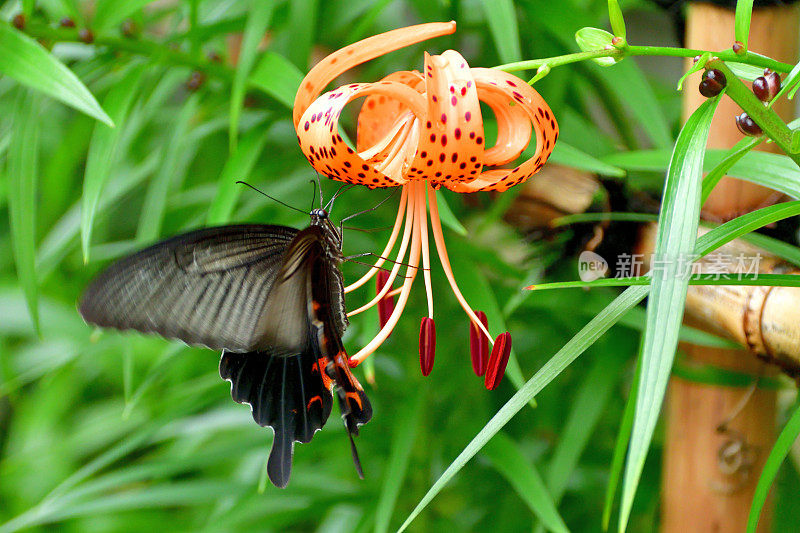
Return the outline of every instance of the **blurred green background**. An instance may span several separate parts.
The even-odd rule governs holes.
[[[23,9],[29,10],[25,31],[38,38],[82,80],[118,125],[112,133],[92,118],[0,77],[0,361],[0,531],[55,527],[69,531],[140,531],[144,530],[381,531],[396,529],[439,475],[516,389],[508,376],[497,390],[488,393],[469,363],[468,324],[434,259],[432,274],[436,296],[437,356],[432,375],[421,378],[417,352],[419,320],[426,312],[421,283],[392,337],[373,357],[375,384],[365,384],[363,368],[356,371],[373,403],[375,415],[357,441],[367,479],[358,481],[337,413],[309,445],[296,445],[292,483],[283,491],[266,484],[264,468],[272,433],[253,424],[248,407],[231,402],[228,384],[218,377],[219,354],[143,335],[93,331],[77,316],[76,301],[92,275],[113,259],[154,240],[205,224],[220,183],[242,178],[304,211],[311,204],[313,171],[298,150],[289,107],[299,79],[324,54],[372,34],[420,22],[457,20],[458,33],[394,53],[347,72],[345,80],[372,81],[394,70],[422,67],[422,50],[458,49],[472,66],[487,66],[577,51],[572,35],[581,26],[607,27],[607,1],[352,0],[244,1],[41,0],[0,2],[0,18],[7,22]],[[538,407],[523,409],[486,450],[477,456],[411,525],[411,531],[531,531],[538,522],[522,487],[534,468],[541,474],[571,531],[599,531],[613,448],[628,393],[644,315],[641,311],[614,328],[537,397]],[[563,257],[569,231],[548,242],[532,241],[501,220],[502,210],[518,191],[501,196],[441,194],[469,234],[445,230],[455,274],[472,305],[506,321],[523,376],[529,377],[617,293],[603,290],[521,293],[521,287],[546,279],[576,279],[576,260]],[[673,90],[681,61],[660,59],[639,65],[628,60],[609,70],[588,63],[557,69],[535,86],[552,107],[562,130],[554,161],[591,170],[605,168],[595,159],[623,150],[671,146],[679,124],[679,94]],[[41,332],[35,333],[14,265],[8,213],[10,155],[19,136],[25,136],[26,171],[37,188],[34,208],[35,232],[26,243],[35,257]],[[624,2],[630,41],[659,45],[677,40],[673,15],[645,2]],[[352,225],[376,232],[345,231],[344,254],[381,251],[395,215],[397,196],[378,209],[353,219]],[[651,531],[658,522],[661,440],[658,430],[634,508],[630,531]],[[229,219],[305,227],[308,219],[249,190],[240,189]],[[229,137],[231,109],[239,110],[232,56],[244,31],[266,25],[268,38],[253,51],[234,148]],[[778,481],[776,531],[790,530],[800,517],[797,501],[784,497],[800,490],[794,465],[786,467]],[[88,264],[84,264],[80,238],[82,189],[89,176],[104,182],[96,208]],[[333,209],[336,219],[380,202],[388,193],[357,188],[344,194]],[[352,354],[378,331],[376,311],[353,318],[344,341]],[[625,186],[660,191],[662,175],[632,175]],[[375,293],[373,282],[347,298],[352,309]],[[352,262],[344,265],[345,280],[355,280],[366,268]],[[79,43],[78,31],[92,27],[94,44]],[[75,30],[56,28],[64,16],[76,21]],[[338,184],[324,182],[328,198]],[[496,317],[491,332],[505,330]]]

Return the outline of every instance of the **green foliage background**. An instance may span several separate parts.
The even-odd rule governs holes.
[[[488,392],[470,370],[467,323],[438,267],[432,272],[436,295],[437,357],[432,376],[420,377],[416,337],[426,301],[419,285],[397,330],[365,367],[376,379],[367,389],[376,414],[357,439],[367,479],[356,479],[344,433],[336,414],[310,444],[296,446],[292,481],[285,491],[266,484],[264,467],[272,434],[254,425],[247,407],[231,402],[228,385],[217,374],[218,354],[142,335],[92,331],[79,317],[74,305],[91,276],[113,259],[154,240],[212,221],[249,221],[304,226],[308,218],[231,183],[240,178],[303,210],[311,204],[313,172],[297,148],[289,107],[301,75],[322,55],[368,35],[419,22],[457,20],[457,34],[393,53],[349,72],[346,79],[372,81],[394,70],[421,67],[423,50],[458,49],[474,67],[576,52],[573,35],[581,26],[607,27],[607,2],[590,0],[460,1],[252,0],[117,1],[43,0],[0,2],[0,17],[5,21],[25,9],[29,33],[39,39],[79,77],[117,126],[113,129],[44,95],[45,78],[21,85],[13,75],[0,78],[0,450],[0,531],[57,526],[72,531],[197,530],[383,531],[396,529],[452,460],[516,390],[508,377],[497,391]],[[635,310],[535,398],[538,406],[524,408],[411,525],[412,531],[531,531],[541,504],[530,492],[540,477],[571,531],[599,530],[617,432],[630,388],[645,313]],[[615,295],[611,290],[522,293],[520,288],[542,280],[545,266],[557,280],[575,278],[574,262],[558,262],[560,243],[529,242],[499,219],[516,190],[501,197],[442,195],[468,232],[448,231],[447,240],[456,276],[473,306],[502,317],[512,334],[522,376],[530,377]],[[588,62],[557,69],[535,86],[551,105],[562,129],[554,160],[614,176],[625,172],[604,161],[621,150],[671,147],[678,130],[678,97],[673,78],[648,75],[630,60],[607,70]],[[630,531],[651,531],[658,520],[661,441],[658,429],[630,521]],[[777,482],[776,528],[797,522],[797,471],[789,465]],[[337,201],[333,217],[342,217],[383,200],[385,192],[354,189]],[[345,254],[381,251],[388,229],[370,233],[345,231]],[[377,331],[377,316],[369,312],[352,320],[344,342],[353,352]],[[352,220],[361,229],[383,228],[394,221],[395,197],[380,208]],[[629,172],[628,186],[661,191],[664,163],[653,172]],[[641,20],[669,21],[648,3],[622,3]],[[245,33],[239,71],[228,61],[232,35]],[[187,91],[186,82],[197,69],[208,78],[197,92]],[[372,284],[347,299],[351,309],[372,296]],[[77,32],[88,25],[95,32],[93,45],[78,43]],[[365,267],[346,263],[345,279],[356,279]],[[38,302],[38,335],[25,300]],[[73,16],[79,29],[56,29],[56,22]],[[132,21],[137,35],[128,39],[118,27]],[[266,49],[257,46],[264,27],[270,32]],[[209,52],[220,54],[223,63],[208,62]],[[36,270],[15,271],[27,259]],[[328,197],[337,184],[323,183]],[[638,30],[629,21],[628,40]],[[3,21],[3,32],[17,32]]]

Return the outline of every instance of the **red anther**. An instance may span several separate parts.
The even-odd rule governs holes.
[[[489,360],[485,378],[485,387],[489,390],[493,390],[498,386],[504,375],[509,358],[511,347],[511,337],[509,331],[499,335],[496,339]]]
[[[473,370],[477,376],[483,376],[486,371],[489,359],[489,351],[488,340],[484,333],[476,326],[474,322],[470,321],[470,347],[472,364]],[[488,328],[488,320],[486,314],[481,311],[476,311],[475,314],[483,325]]]
[[[419,348],[421,369],[423,376],[428,376],[431,372],[433,367],[435,354],[435,329],[434,320],[429,317],[423,317],[421,323]]]
[[[386,295],[377,303],[378,309],[380,326],[382,329],[388,321],[394,309],[394,297]],[[383,270],[379,270],[376,277],[376,294],[379,294],[386,284],[389,278],[389,273]]]
[[[350,368],[356,368],[360,363],[351,358],[347,358],[347,363]]]

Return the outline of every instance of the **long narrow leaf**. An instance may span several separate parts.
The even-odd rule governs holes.
[[[272,0],[251,0],[249,12],[242,40],[233,83],[232,83],[229,117],[229,148],[232,153],[237,145],[238,130],[242,104],[244,100],[247,78],[255,62],[259,46],[271,21],[274,4]]]
[[[258,64],[250,76],[249,83],[271,96],[289,108],[293,107],[294,99],[303,77],[302,72],[286,58],[272,51],[266,51],[262,56]]]
[[[113,121],[100,106],[94,97],[73,72],[61,63],[35,40],[13,28],[4,21],[0,21],[0,74],[4,74],[22,84],[56,99],[112,127]]]
[[[217,192],[208,213],[207,224],[222,224],[228,222],[232,214],[240,193],[241,186],[236,184],[236,181],[247,179],[266,141],[267,132],[259,128],[253,128],[241,141],[237,146],[236,150],[229,158],[219,178]]]
[[[756,486],[747,525],[747,533],[756,533],[761,511],[766,501],[772,484],[781,464],[790,451],[800,433],[800,406],[798,406],[781,432],[766,461]]]
[[[545,527],[552,531],[561,532],[567,532],[568,528],[559,514],[553,499],[541,476],[531,463],[524,455],[514,441],[501,431],[483,447],[482,453],[489,458],[495,467],[510,483],[519,495]]]
[[[706,101],[691,115],[678,137],[667,174],[654,257],[662,263],[664,268],[653,269],[651,287],[647,310],[647,327],[645,334],[641,377],[627,465],[623,484],[619,531],[625,531],[638,482],[660,410],[674,356],[688,285],[688,276],[678,276],[679,261],[693,252],[699,222],[702,163],[711,121],[719,99],[715,98]]]
[[[390,455],[387,461],[386,469],[382,477],[383,483],[375,514],[375,526],[374,531],[378,533],[388,531],[390,522],[403,481],[406,475],[420,420],[427,395],[419,391],[409,397],[409,403],[405,408],[396,410],[399,421],[394,428]]]
[[[518,26],[514,3],[510,0],[482,0],[485,16],[501,61],[507,63],[522,60]]]
[[[84,261],[88,261],[92,230],[96,210],[103,188],[110,175],[111,170],[116,158],[117,147],[121,134],[121,127],[113,128],[103,124],[97,124],[93,133],[87,158],[83,187],[81,219],[81,241]],[[137,91],[144,69],[144,65],[139,65],[129,70],[126,74],[109,92],[104,100],[105,106],[117,124],[123,123]]]
[[[7,160],[8,190],[8,202],[13,251],[19,282],[23,290],[35,331],[39,333],[38,283],[35,265],[36,245],[36,196],[38,176],[38,160],[40,129],[39,100],[26,89],[20,89],[15,106],[11,139]]]
[[[649,286],[629,287],[596,316],[569,341],[503,406],[447,468],[409,515],[399,530],[404,531],[410,524],[444,487],[485,444],[518,412],[546,386],[633,307],[639,303],[649,292]]]
[[[735,39],[743,44],[747,49],[748,45],[750,27],[753,4],[753,0],[737,0],[735,14]]]

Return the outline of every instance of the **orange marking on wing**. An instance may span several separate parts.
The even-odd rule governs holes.
[[[346,398],[355,400],[359,408],[359,409],[363,409],[362,405],[362,401],[360,396],[358,393],[354,392],[347,392],[346,394]]]
[[[321,396],[317,395],[310,399],[307,405],[307,410],[310,411],[313,403],[316,401],[319,401],[321,408],[323,404]]]

